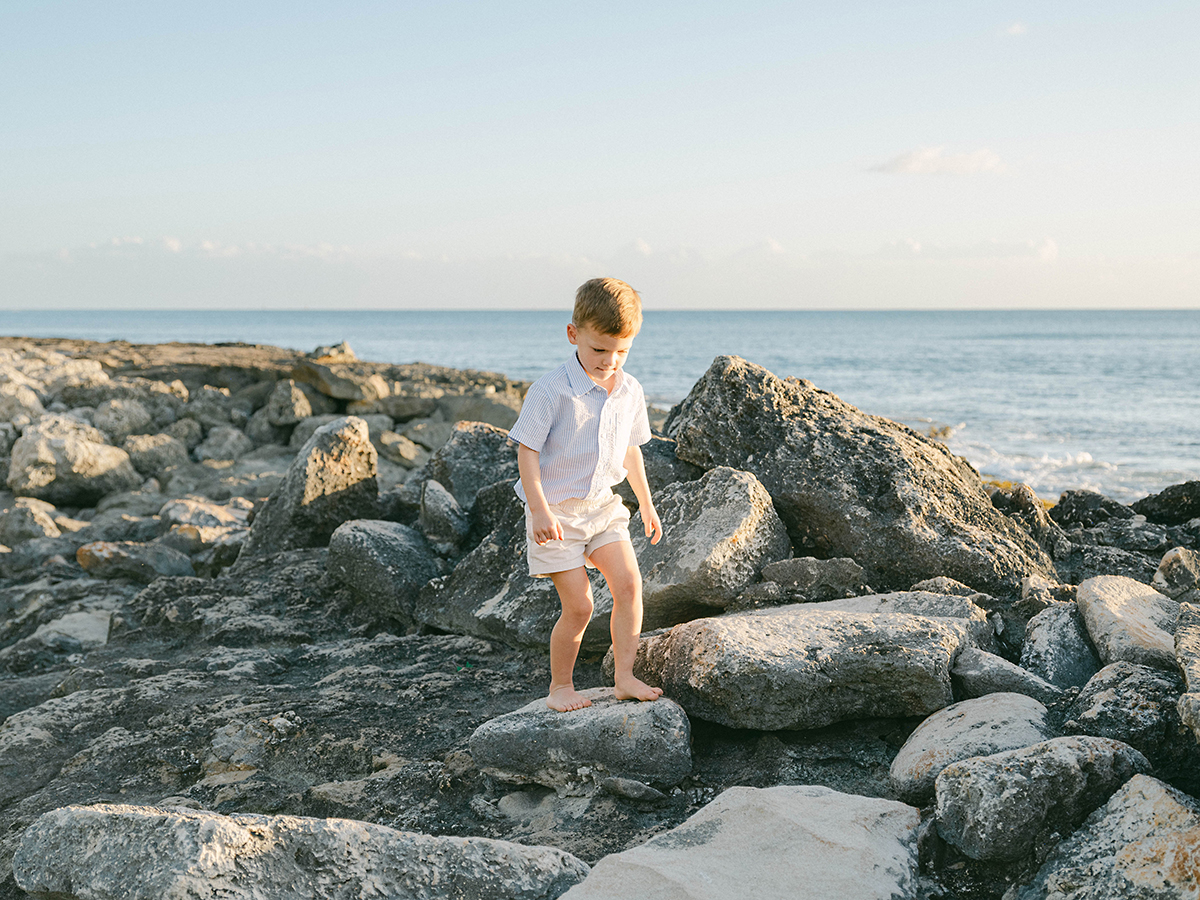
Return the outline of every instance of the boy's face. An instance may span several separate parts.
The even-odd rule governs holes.
[[[568,340],[577,347],[577,356],[585,371],[592,380],[604,387],[610,388],[619,371],[623,367],[634,339],[633,335],[625,337],[604,334],[588,326],[579,326],[572,323],[567,325]]]

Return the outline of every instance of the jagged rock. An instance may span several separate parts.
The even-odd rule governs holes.
[[[1180,611],[1175,639],[1175,649],[1177,664],[1184,677],[1186,692],[1178,700],[1178,711],[1184,724],[1191,728],[1197,739],[1200,740],[1200,606],[1189,603],[1185,603],[1180,605]]]
[[[361,821],[244,814],[225,816],[205,811],[102,804],[90,807],[69,806],[46,813],[24,833],[13,863],[17,885],[34,895],[95,900],[157,900],[164,897],[228,895],[264,898],[341,898],[373,895],[416,899],[509,897],[524,900],[549,900],[585,877],[589,867],[579,859],[554,848],[526,846],[483,838],[438,837],[401,831]]]
[[[204,439],[203,428],[196,420],[189,418],[183,418],[165,426],[162,432],[180,441],[190,452],[200,445]]]
[[[393,431],[385,431],[380,437],[376,447],[382,457],[407,469],[414,468],[423,464],[428,461],[428,452],[406,437]]]
[[[990,591],[1015,593],[1024,575],[1054,573],[1051,562],[1026,531],[994,509],[975,470],[943,445],[889,420],[867,415],[804,380],[783,380],[737,357],[718,358],[668,420],[665,430],[676,439],[679,458],[707,468],[725,464],[752,471],[768,490],[798,549],[818,551],[811,555],[852,557],[867,567],[866,581],[875,586],[904,587],[924,578],[946,575]]]
[[[950,705],[927,717],[909,737],[892,762],[889,775],[891,784],[897,795],[909,802],[921,805],[933,796],[937,775],[951,763],[976,756],[985,756],[1004,751],[1024,747],[1049,739],[1052,733],[1046,718],[1046,706],[1034,699],[1018,693],[994,693]]]
[[[254,412],[247,421],[244,432],[256,447],[271,445],[277,445],[286,447],[289,443],[293,430],[292,426],[276,426],[270,422],[267,409],[263,407]]]
[[[1021,524],[1039,546],[1048,553],[1052,553],[1063,537],[1063,531],[1049,514],[1044,503],[1028,484],[1018,483],[1009,487],[987,487],[992,504],[997,509]]]
[[[816,786],[777,786],[764,789],[736,787],[727,790],[679,826],[627,851],[607,856],[595,865],[587,879],[563,895],[563,900],[622,900],[654,897],[705,900],[740,897],[771,898],[917,898],[917,854],[918,810],[895,801],[855,796]]]
[[[508,782],[533,783],[569,790],[581,785],[593,785],[612,775],[666,787],[677,783],[691,772],[690,724],[681,706],[666,698],[646,703],[617,700],[611,688],[593,688],[581,692],[593,705],[567,714],[550,709],[542,697],[513,712],[491,720],[477,728],[470,738],[470,752],[476,764],[487,774]]]
[[[1111,520],[1131,519],[1137,514],[1136,510],[1119,502],[1093,491],[1085,490],[1070,490],[1063,492],[1058,503],[1048,511],[1050,516],[1062,529],[1083,528],[1092,528]]]
[[[413,620],[416,597],[426,582],[440,574],[437,562],[428,544],[418,531],[401,524],[374,520],[354,520],[343,523],[335,530],[329,541],[328,571],[335,578],[349,587],[360,602],[382,615],[408,622]]]
[[[516,447],[507,441],[507,431],[482,423],[462,422],[457,424],[451,438],[434,454],[426,468],[427,476],[439,482],[449,491],[464,510],[470,509],[479,490],[488,485],[518,477]]]
[[[661,688],[692,715],[730,727],[769,730],[818,728],[835,722],[867,717],[926,715],[952,702],[949,665],[962,646],[971,645],[969,624],[963,620],[902,614],[856,613],[813,609],[812,603],[689,621],[662,633],[641,636],[634,672],[642,679]]]
[[[39,419],[46,412],[36,392],[26,385],[5,381],[0,383],[0,423],[20,422],[22,427]]]
[[[761,576],[765,582],[775,582],[782,586],[788,594],[800,600],[822,601],[854,596],[869,590],[863,580],[864,570],[853,560],[848,558],[822,559],[811,557],[801,557],[773,562],[763,567]]]
[[[210,429],[206,438],[195,450],[193,455],[199,462],[208,459],[217,460],[235,460],[254,449],[254,442],[239,429],[228,425],[216,425]]]
[[[973,648],[966,648],[958,656],[951,668],[951,673],[958,693],[966,698],[976,698],[995,693],[1019,693],[1033,698],[1048,706],[1063,695],[1062,689],[1039,677],[1026,669],[1012,663],[997,655]]]
[[[1042,831],[1070,832],[1135,774],[1148,774],[1151,765],[1143,755],[1125,743],[1096,737],[1061,737],[1005,752],[962,760],[945,767],[936,778],[936,809],[938,834],[968,856],[978,860],[1016,860],[1029,853]]]
[[[452,554],[466,537],[470,528],[469,518],[462,510],[453,496],[437,480],[429,479],[422,484],[420,511],[418,521],[421,531],[438,552],[447,555]]]
[[[1064,689],[1085,684],[1099,670],[1101,665],[1085,628],[1081,614],[1075,604],[1055,603],[1033,617],[1027,625],[1020,661],[1022,667],[1057,687]]]
[[[1123,661],[1105,667],[1096,673],[1066,710],[1062,731],[1068,734],[1085,734],[1122,741],[1140,751],[1150,760],[1159,776],[1190,790],[1200,787],[1200,747],[1192,734],[1182,725],[1176,704],[1185,685],[1176,673]]]
[[[1196,896],[1196,836],[1200,829],[1200,810],[1193,799],[1146,775],[1137,774],[1087,819],[1081,828],[1057,846],[1029,884],[1013,892],[1013,900],[1042,900],[1049,897],[1077,900],[1182,900]]]
[[[1193,603],[1200,599],[1200,554],[1183,547],[1175,547],[1164,555],[1150,585],[1155,589],[1175,601]]]
[[[304,419],[314,415],[313,408],[305,392],[299,388],[293,379],[286,379],[277,381],[266,405],[266,418],[271,425],[278,426],[294,425]]]
[[[378,373],[369,371],[369,367],[348,363],[333,363],[326,365],[310,360],[300,360],[293,370],[292,375],[294,379],[311,385],[327,396],[342,400],[371,402],[389,396],[391,392],[389,383]]]
[[[787,556],[792,551],[785,527],[775,512],[769,495],[753,475],[726,467],[715,467],[698,480],[668,485],[653,499],[666,535],[658,544],[651,544],[645,533],[640,513],[634,516],[629,527],[643,582],[643,629],[655,629],[725,608],[755,581],[763,565]],[[613,599],[606,585],[594,587],[596,614],[590,629],[597,644],[604,643]]]
[[[1154,559],[1142,553],[1128,551],[1117,547],[1067,542],[1064,547],[1055,551],[1054,560],[1061,581],[1068,584],[1080,584],[1092,578],[1106,576],[1121,576],[1149,585],[1156,568]],[[1087,536],[1085,532],[1074,532],[1075,537]]]
[[[186,498],[167,501],[159,511],[161,528],[164,532],[176,526],[187,525],[199,528],[230,527],[247,527],[251,504],[243,500],[224,505]]]
[[[1119,576],[1100,576],[1086,581],[1078,586],[1077,605],[1092,642],[1101,661],[1105,664],[1123,660],[1170,669],[1175,668],[1174,631],[1180,605],[1142,583]]]
[[[185,554],[160,544],[97,541],[81,545],[76,552],[76,559],[86,572],[97,578],[123,578],[148,583],[161,576],[191,576],[195,574],[190,560]]]
[[[143,404],[135,399],[112,399],[103,402],[96,407],[92,423],[107,435],[112,443],[119,444],[132,434],[144,434],[153,424],[153,417]]]
[[[1041,575],[1033,575],[1023,579],[1021,589],[1021,599],[1014,606],[1014,611],[1023,616],[1026,620],[1030,620],[1038,614],[1054,604],[1067,603],[1074,607],[1076,596],[1076,586],[1053,582]]]
[[[0,512],[0,543],[11,548],[26,541],[38,538],[55,538],[60,536],[61,530],[55,522],[53,516],[56,511],[53,505],[37,499],[21,497],[17,499],[12,507]]]
[[[376,451],[370,441],[366,423],[355,417],[344,417],[319,428],[307,442],[290,465],[284,481],[256,516],[238,561],[284,550],[325,545],[335,529],[345,521],[372,517],[378,512],[378,490],[376,480]]]
[[[178,418],[189,398],[189,392],[182,382],[177,380],[170,383],[137,377],[118,377],[105,380],[66,385],[57,393],[56,397],[70,408],[83,407],[99,408],[103,403],[114,400],[136,400],[151,416],[155,430],[163,430]]]
[[[1135,502],[1132,507],[1135,512],[1145,516],[1151,522],[1167,526],[1182,525],[1195,518],[1200,517],[1200,479],[1170,486],[1158,494],[1152,495]]]
[[[116,491],[135,489],[143,482],[125,452],[104,442],[104,436],[95,428],[64,415],[47,415],[26,430],[13,446],[8,484],[15,494],[46,500],[61,506],[89,506],[107,494]]]
[[[187,465],[190,460],[188,449],[181,441],[167,434],[139,434],[126,437],[121,447],[129,456],[131,463],[138,472],[147,477],[157,477],[166,469],[173,466]]]

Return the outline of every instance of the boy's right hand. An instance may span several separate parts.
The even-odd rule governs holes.
[[[556,517],[549,511],[531,513],[531,524],[535,543],[541,545],[553,540],[563,540],[562,528]]]

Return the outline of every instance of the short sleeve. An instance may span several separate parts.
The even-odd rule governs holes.
[[[535,451],[540,451],[544,445],[553,421],[553,402],[550,394],[540,383],[535,382],[526,393],[517,421],[509,432],[509,439],[524,445]]]
[[[632,400],[636,405],[633,422],[629,438],[629,446],[639,446],[648,442],[651,438],[651,432],[644,393],[638,383],[637,396]]]

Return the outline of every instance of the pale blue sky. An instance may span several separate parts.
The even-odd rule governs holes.
[[[0,307],[383,308],[562,307],[583,278],[610,273],[641,288],[647,304],[660,307],[915,308],[1039,306],[1200,307],[1200,7],[1193,3],[452,3],[16,3],[0,5]]]

